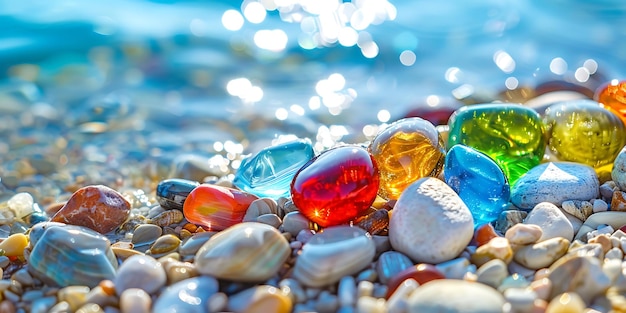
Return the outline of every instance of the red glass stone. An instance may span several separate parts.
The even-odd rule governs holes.
[[[367,211],[376,198],[379,185],[378,170],[372,157],[365,149],[355,146],[342,146],[325,151],[305,164],[296,174],[291,185],[292,201],[302,214],[312,221],[324,227],[346,223]]]
[[[438,279],[445,279],[445,277],[434,265],[423,263],[421,263],[414,266],[408,268],[391,277],[387,285],[388,289],[386,296],[387,300],[391,296],[400,285],[406,280],[411,278],[416,280],[420,285],[422,285],[430,281]]]
[[[475,246],[481,246],[487,243],[492,239],[499,236],[496,232],[494,227],[491,224],[487,223],[487,224],[482,225],[475,230],[474,235],[472,242],[473,243],[477,245]]]
[[[185,217],[189,222],[206,227],[211,231],[218,231],[223,230],[242,221],[251,202],[259,198],[254,195],[235,189],[208,184],[201,184],[190,192],[183,205],[183,213]]]

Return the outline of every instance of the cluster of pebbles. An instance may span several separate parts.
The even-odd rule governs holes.
[[[423,178],[410,185],[396,202],[376,201],[369,214],[349,225],[320,229],[303,216],[289,199],[260,198],[251,203],[242,222],[217,233],[187,222],[182,212],[166,200],[159,206],[155,192],[131,198],[101,184],[78,189],[66,202],[48,205],[42,211],[27,192],[16,193],[0,207],[6,226],[11,225],[10,235],[0,243],[2,272],[0,312],[427,312],[626,312],[626,170],[626,149],[617,158],[612,180],[601,184],[596,173],[588,166],[575,163],[551,162],[538,165],[520,179],[512,191],[510,208],[494,223],[474,229],[470,211],[451,188],[437,178]],[[216,184],[232,187],[228,180],[218,180]]]

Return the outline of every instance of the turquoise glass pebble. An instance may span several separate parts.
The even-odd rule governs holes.
[[[297,171],[305,164],[314,157],[314,151],[310,140],[306,139],[299,139],[268,147],[249,157],[243,160],[236,174],[233,182],[235,186],[242,190],[260,197],[277,198],[290,196],[290,184]]]
[[[461,198],[471,211],[474,221],[475,228],[479,226],[496,220],[500,214],[506,207],[510,197],[510,187],[507,179],[505,175],[498,165],[488,156],[472,148],[462,145],[454,145],[448,152],[445,159],[444,170],[444,177],[445,181]]]

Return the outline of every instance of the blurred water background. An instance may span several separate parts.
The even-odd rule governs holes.
[[[571,82],[592,89],[612,79],[625,79],[626,67],[626,2],[619,0],[494,0],[474,1],[452,0],[350,0],[145,1],[132,0],[87,1],[71,0],[41,1],[0,0],[0,137],[0,155],[5,183],[32,167],[43,175],[41,160],[55,169],[86,161],[115,169],[122,162],[165,164],[184,153],[205,155],[224,171],[238,166],[240,155],[257,151],[273,142],[294,136],[312,138],[318,152],[339,142],[359,143],[370,139],[383,124],[400,118],[416,107],[496,99],[498,94],[555,80]]]

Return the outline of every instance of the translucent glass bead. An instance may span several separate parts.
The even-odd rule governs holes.
[[[594,95],[594,99],[599,102],[601,106],[611,111],[617,115],[626,124],[626,80],[622,81],[615,80],[599,88]]]
[[[292,201],[304,216],[323,227],[346,223],[363,214],[375,200],[379,186],[379,177],[377,168],[374,160],[366,150],[357,146],[342,146],[325,151],[311,160],[296,173],[291,186]]]
[[[490,158],[486,155],[471,148],[461,145],[455,145],[448,151],[444,168],[444,177],[445,181],[459,196],[471,211],[475,227],[495,221],[507,205],[510,197],[510,187],[506,177],[497,164]]]
[[[441,173],[445,156],[445,146],[443,140],[432,123],[418,117],[399,120],[391,124],[377,135],[369,146],[369,150],[376,162],[380,173],[380,182],[379,195],[386,199],[397,199],[405,188],[410,184],[420,178],[429,176],[436,177]]]
[[[621,149],[626,143],[626,128],[618,116],[600,106],[594,100],[579,100],[554,104],[546,109],[544,119],[549,150],[560,160],[582,163],[597,168],[612,163]]]
[[[449,131],[448,146],[452,147],[456,144],[462,144],[473,148],[488,155],[500,166],[512,185],[525,173],[533,167],[539,164],[543,157],[545,150],[544,130],[541,118],[536,111],[518,104],[482,104],[463,107],[455,112],[451,117],[449,123]]]
[[[260,151],[256,154],[243,160],[234,178],[233,184],[243,190],[261,197],[276,198],[289,196],[291,182],[296,172],[307,162],[314,157],[314,152],[310,140],[306,139],[287,142],[268,147]]]

